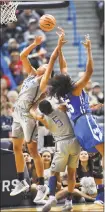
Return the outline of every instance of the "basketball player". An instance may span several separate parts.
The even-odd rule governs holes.
[[[59,75],[54,76],[54,78],[49,81],[49,85],[50,89],[48,89],[49,91],[49,95],[52,96],[56,95],[59,98],[63,98],[63,99],[66,103],[69,110],[68,114],[71,118],[74,123],[74,131],[75,135],[83,149],[89,152],[95,151],[96,152],[98,151],[102,156],[103,157],[104,152],[104,148],[103,135],[101,130],[93,116],[92,117],[90,106],[89,108],[88,96],[84,90],[83,89],[91,77],[91,76],[93,72],[93,61],[91,47],[91,42],[89,38],[89,34],[85,37],[86,41],[82,44],[86,47],[87,53],[87,60],[86,71],[81,79],[74,83],[71,79],[69,75],[67,73],[67,65],[65,59],[63,55],[62,50],[59,50],[59,54],[60,66],[61,74]],[[97,195],[95,203],[98,203],[103,204],[104,192],[104,188],[102,184],[98,185],[98,195]]]
[[[36,122],[31,116],[29,112],[31,106],[32,106],[33,102],[36,102],[38,98],[42,98],[41,95],[45,90],[49,79],[53,69],[54,64],[58,55],[58,46],[63,44],[61,43],[63,42],[59,42],[62,37],[62,32],[58,40],[58,44],[51,56],[48,64],[44,65],[43,65],[36,70],[32,67],[27,57],[32,50],[43,42],[43,37],[41,36],[36,37],[33,43],[24,50],[23,51],[20,55],[21,61],[22,59],[23,66],[28,76],[24,81],[16,103],[15,106],[13,117],[12,133],[13,147],[15,155],[15,160],[16,164],[17,174],[19,182],[15,188],[9,195],[14,196],[22,192],[28,190],[29,186],[24,178],[24,159],[22,151],[23,140],[25,140],[27,144],[30,155],[32,156],[34,161],[37,174],[39,181],[39,187],[35,200],[40,200],[44,199],[48,191],[48,187],[44,184],[43,169],[43,165],[41,157],[37,150],[37,129]]]
[[[44,206],[42,210],[44,212],[48,212],[51,208],[52,206],[56,205],[57,201],[55,195],[57,183],[57,178],[59,177],[59,173],[65,171],[66,165],[68,166],[68,196],[64,206],[63,211],[65,211],[65,206],[67,210],[71,210],[72,208],[72,197],[75,186],[76,180],[76,169],[78,166],[79,157],[80,153],[80,146],[78,142],[75,137],[73,129],[70,121],[67,115],[64,111],[65,108],[61,105],[60,104],[58,108],[53,106],[52,105],[49,100],[44,100],[39,103],[39,109],[42,114],[38,113],[38,110],[35,111],[37,105],[33,106],[30,110],[31,115],[36,119],[40,121],[45,127],[49,129],[53,136],[56,144],[56,150],[51,166],[51,176],[49,180],[49,184],[50,194],[49,198],[47,202]]]

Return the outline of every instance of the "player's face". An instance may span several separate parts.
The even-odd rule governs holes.
[[[41,66],[37,69],[37,75],[40,76],[44,74],[48,66],[48,64],[45,64]]]
[[[81,151],[80,154],[80,160],[81,162],[86,161],[88,161],[89,157],[89,156],[87,152],[88,151]]]
[[[48,152],[44,152],[42,155],[42,159],[44,163],[51,163],[51,154]]]

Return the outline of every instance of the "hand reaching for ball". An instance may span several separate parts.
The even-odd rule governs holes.
[[[67,40],[65,40],[65,34],[64,30],[60,27],[58,27],[58,28],[60,32],[56,32],[56,33],[58,36],[59,37],[58,42],[58,49],[61,50],[61,48],[66,42],[67,44]]]
[[[91,42],[89,34],[88,34],[86,35],[85,36],[85,42],[81,42],[84,46],[86,49],[91,49]]]
[[[34,41],[35,45],[40,45],[43,41],[43,39],[44,41],[43,36],[36,36],[35,40]]]

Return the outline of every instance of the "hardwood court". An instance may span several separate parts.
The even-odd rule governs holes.
[[[93,204],[81,204],[79,205],[73,205],[73,212],[89,212],[87,211],[94,212],[103,212],[104,210],[103,206],[99,205],[101,206]],[[41,212],[41,207],[36,208],[36,207],[29,208],[25,207],[26,208],[18,208],[12,209],[14,208],[10,209],[2,209],[1,212],[25,212],[23,211],[28,212]],[[61,206],[59,207],[53,207],[51,211],[52,212],[61,212]]]

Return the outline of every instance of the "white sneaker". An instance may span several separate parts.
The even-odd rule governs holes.
[[[70,200],[70,201],[66,199],[65,204],[62,209],[62,212],[66,212],[71,211],[73,207],[72,206],[72,200]]]
[[[57,201],[55,196],[50,196],[48,200],[47,199],[47,203],[43,206],[42,211],[43,212],[48,212],[52,209],[50,208],[56,206],[57,202]]]
[[[10,194],[10,196],[14,196],[20,194],[20,193],[25,191],[29,191],[29,184],[25,181],[27,180],[22,180],[24,181],[18,181],[17,186],[16,184],[15,190],[14,188]]]
[[[47,185],[38,185],[38,189],[37,194],[34,200],[33,201],[34,203],[38,203],[36,202],[41,201],[45,199],[49,191],[49,189]]]

